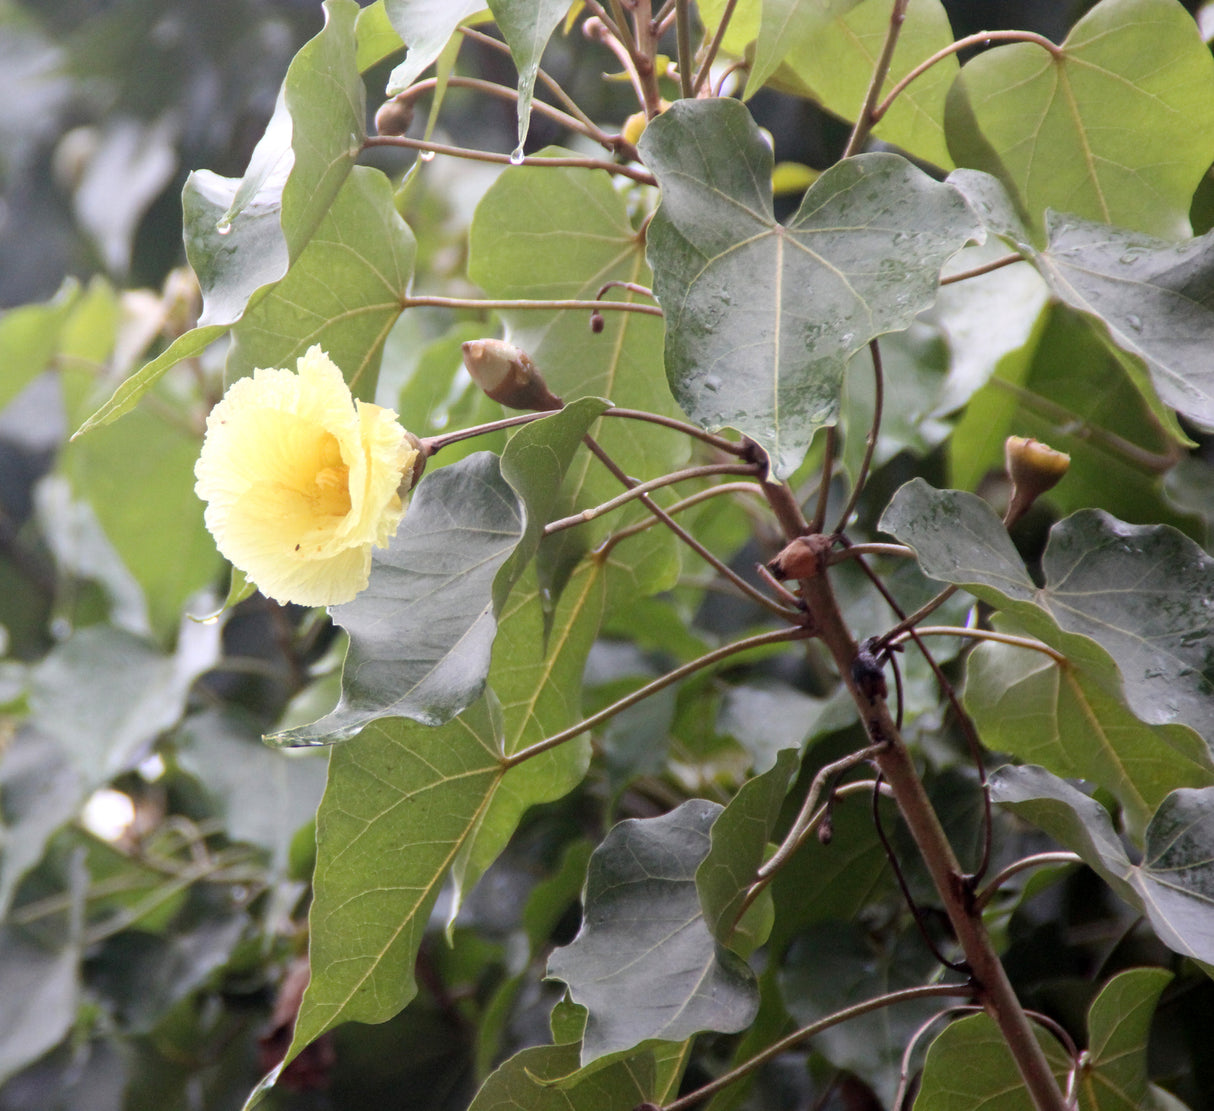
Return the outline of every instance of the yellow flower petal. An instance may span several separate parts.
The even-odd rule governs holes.
[[[316,345],[297,361],[297,373],[286,369],[260,369],[233,384],[210,415],[201,454],[195,468],[196,492],[207,504],[205,520],[221,552],[271,599],[308,605],[331,605],[349,601],[367,585],[373,545],[387,546],[404,512],[398,489],[404,476],[411,472],[418,454],[391,410],[354,400],[339,370]]]

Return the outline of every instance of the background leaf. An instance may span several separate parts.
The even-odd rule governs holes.
[[[578,1048],[576,1044],[526,1048],[501,1066],[486,1081],[469,1107],[469,1111],[517,1111],[520,1107],[533,1111],[631,1111],[654,1094],[653,1059],[649,1053],[617,1062],[595,1070],[582,1080],[564,1080],[578,1070]]]
[[[800,463],[815,430],[836,420],[840,384],[848,359],[877,335],[904,328],[933,298],[940,266],[974,230],[959,198],[895,155],[865,155],[834,166],[816,181],[787,227],[775,221],[770,190],[772,155],[744,106],[730,100],[680,101],[650,125],[641,141],[642,156],[662,185],[662,200],[649,231],[649,254],[659,299],[667,315],[666,366],[673,391],[688,415],[709,430],[732,426],[757,441],[771,456],[774,474],[786,478]]]
[[[1015,43],[984,51],[965,65],[949,96],[947,114],[948,146],[958,164],[995,173],[1013,192],[1037,230],[1047,208],[1174,239],[1189,235],[1188,213],[1193,194],[1214,155],[1214,64],[1190,16],[1172,0],[1105,0],[1077,22],[1057,55],[1033,43]],[[1202,143],[1190,142],[1195,133],[1206,137]]]
[[[753,976],[740,959],[714,941],[703,919],[693,877],[709,846],[709,830],[721,807],[694,798],[661,818],[623,821],[615,826],[592,856],[586,887],[583,926],[574,942],[555,951],[549,961],[549,974],[568,983],[571,997],[589,1009],[581,1056],[582,1064],[655,1038],[679,1041],[703,1029],[737,1032],[751,1023],[758,1003]]]
[[[487,676],[496,625],[491,598],[494,577],[524,532],[522,508],[501,475],[498,457],[483,451],[426,476],[418,486],[390,548],[373,550],[370,585],[352,601],[332,608],[332,617],[351,635],[338,707],[315,723],[276,735],[276,744],[313,744],[349,738],[368,722],[387,715],[407,717],[431,726],[447,721],[479,696]]]
[[[408,47],[407,57],[391,72],[386,93],[391,97],[410,86],[426,68],[436,60],[461,22],[486,6],[484,0],[449,0],[436,4],[429,0],[385,0],[384,6],[391,24]]]

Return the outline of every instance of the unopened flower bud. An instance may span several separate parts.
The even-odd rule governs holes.
[[[414,106],[411,99],[405,100],[395,98],[385,102],[377,111],[375,117],[376,133],[382,136],[397,136],[405,134],[412,122],[414,114]]]
[[[1024,514],[1038,497],[1056,485],[1068,471],[1070,456],[1034,439],[1010,435],[1005,441],[1005,461],[1007,472],[1012,482],[1012,495],[1004,520],[1008,526]]]
[[[542,376],[526,352],[512,344],[495,338],[463,342],[462,349],[465,366],[473,379],[488,397],[510,408],[522,410],[546,411],[561,409],[564,403],[551,393]]]

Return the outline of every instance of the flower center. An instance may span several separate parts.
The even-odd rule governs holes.
[[[326,433],[320,446],[318,467],[312,479],[311,489],[307,490],[306,496],[312,511],[318,515],[336,517],[345,517],[351,511],[351,499],[349,491],[349,469],[341,460],[340,448],[335,438]]]

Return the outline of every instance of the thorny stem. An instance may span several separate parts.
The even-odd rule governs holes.
[[[847,503],[834,530],[836,535],[844,531],[863,491],[878,440],[883,416],[884,392],[884,381],[883,366],[878,341],[874,339],[869,342],[874,377],[874,409],[873,418],[867,435],[865,452],[858,472],[854,479],[851,492]]]
[[[648,172],[633,166],[604,160],[579,157],[546,157],[526,156],[519,162],[512,162],[510,155],[461,147],[402,136],[369,136],[363,141],[364,148],[383,147],[399,147],[426,151],[471,160],[510,165],[537,165],[578,167],[603,170],[628,177],[643,184],[656,185],[656,179]]]
[[[715,60],[737,4],[737,0],[728,0],[717,28],[700,64],[693,83],[693,89],[694,95],[698,96],[709,76],[712,64]]]
[[[1018,253],[1013,253],[999,258],[978,266],[941,277],[938,284],[942,286],[975,278],[1025,260],[1023,256]]]
[[[800,624],[803,616],[796,611],[787,609],[764,594],[741,577],[689,532],[673,520],[672,516],[646,495],[641,497],[642,504],[649,510],[655,520],[663,524],[725,579],[754,601],[777,616]],[[586,435],[582,439],[588,448],[627,489],[634,490],[641,485],[627,475],[593,437]],[[612,537],[597,549],[598,558],[604,558],[617,541]]]
[[[996,874],[982,890],[977,893],[974,900],[976,908],[981,910],[987,905],[1006,881],[1020,871],[1042,866],[1073,864],[1080,864],[1084,862],[1078,854],[1068,851],[1051,851],[1034,854],[1013,862]]]
[[[844,158],[857,154],[863,147],[871,130],[880,117],[877,113],[877,101],[887,76],[892,59],[905,17],[909,0],[894,0],[888,28],[881,52],[874,67],[872,77],[861,108],[843,154]]]
[[[618,136],[610,135],[596,125],[589,125],[579,118],[537,98],[532,101],[532,110],[546,116],[570,130],[582,133],[609,150],[615,151],[618,144]],[[517,103],[519,93],[515,89],[482,79],[451,74],[444,80],[448,86],[468,88]],[[396,99],[409,99],[435,88],[440,82],[440,78],[426,78],[412,85],[403,93],[398,95]]]
[[[816,632],[831,655],[843,681],[857,707],[871,743],[882,746],[873,759],[893,791],[900,812],[934,882],[974,980],[976,996],[998,1026],[1038,1111],[1066,1111],[1064,1100],[1028,1020],[974,905],[972,890],[948,840],[884,698],[861,691],[851,671],[859,651],[842,615],[826,573],[819,573],[800,581],[800,588]],[[789,485],[763,482],[763,488],[790,541],[802,533],[799,508]]]
[[[980,32],[962,38],[941,49],[916,66],[895,84],[885,98],[872,111],[872,124],[878,122],[889,109],[892,103],[910,83],[944,58],[972,46],[978,46],[997,41],[1014,41],[1036,43],[1056,56],[1062,53],[1062,48],[1044,36],[1032,32],[1013,30],[1002,30],[989,32]]]
[[[1067,661],[1065,655],[1036,639],[979,628],[948,626],[918,626],[912,632],[919,636],[949,636],[987,640],[1016,646],[1039,652],[1048,656],[1061,666],[1065,666]],[[887,641],[890,646],[911,638],[912,631],[908,630],[897,637]]]
[[[643,497],[655,489],[691,479],[722,474],[751,475],[756,473],[755,465],[747,463],[722,463],[691,467],[637,484],[615,498],[567,517],[550,522],[543,530],[543,534],[547,535],[588,522],[632,500]]]
[[[776,630],[746,638],[714,650],[664,675],[572,726],[502,759],[502,769],[508,770],[587,731],[672,684],[700,670],[732,655],[751,649],[805,638],[810,634],[802,628]]]
[[[885,994],[841,1010],[797,1030],[774,1043],[753,1057],[692,1092],[663,1106],[659,1111],[684,1111],[736,1082],[793,1047],[827,1029],[876,1010],[906,1001],[935,997],[966,996],[973,994],[972,986],[963,984],[934,984],[905,989]]]

